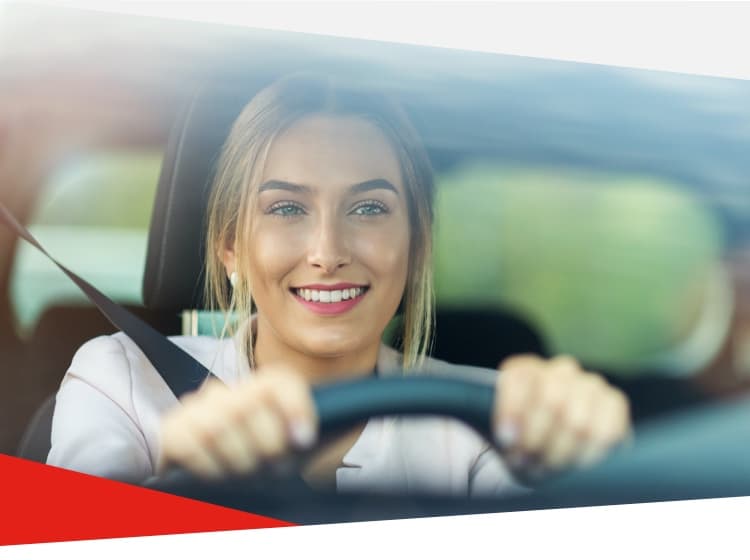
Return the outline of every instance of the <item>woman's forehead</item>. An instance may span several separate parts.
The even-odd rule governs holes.
[[[403,189],[399,160],[393,147],[385,135],[376,125],[360,116],[316,115],[308,116],[296,122],[276,138],[270,148],[264,168],[263,182],[271,180],[283,181],[306,186],[313,190],[335,188],[343,188],[375,179],[383,179],[393,184],[399,191]]]

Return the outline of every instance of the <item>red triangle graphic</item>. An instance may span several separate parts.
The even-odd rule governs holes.
[[[8,545],[79,540],[279,527],[294,525],[288,522],[205,503],[128,484],[109,480],[0,454],[0,502],[3,514],[0,526],[0,545]]]

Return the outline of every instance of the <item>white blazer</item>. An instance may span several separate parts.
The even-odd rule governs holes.
[[[88,340],[77,352],[57,394],[48,464],[117,480],[141,482],[154,475],[159,449],[160,416],[179,402],[159,374],[132,340],[123,333]],[[353,447],[346,453],[336,475],[338,492],[367,491],[408,493],[425,492],[458,496],[513,494],[525,490],[512,477],[499,454],[473,430],[456,419],[438,417],[387,417],[369,420]],[[238,338],[178,337],[169,338],[230,386],[252,374],[245,360],[238,360]],[[401,355],[393,349],[381,344],[377,368],[380,373],[398,369]],[[428,359],[424,367],[452,374],[476,374],[478,369]]]

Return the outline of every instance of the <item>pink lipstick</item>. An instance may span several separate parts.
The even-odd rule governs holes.
[[[311,284],[290,289],[291,293],[299,303],[314,313],[321,315],[338,315],[348,312],[360,302],[368,291],[369,286],[349,283],[338,283],[336,284]]]

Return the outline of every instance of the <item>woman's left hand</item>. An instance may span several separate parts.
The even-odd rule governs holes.
[[[536,475],[556,471],[573,466],[591,464],[603,458],[612,447],[626,439],[630,435],[631,424],[628,400],[622,392],[608,384],[601,375],[584,371],[576,360],[566,355],[547,360],[531,355],[511,356],[500,364],[495,399],[495,433],[504,457],[513,471]]]

